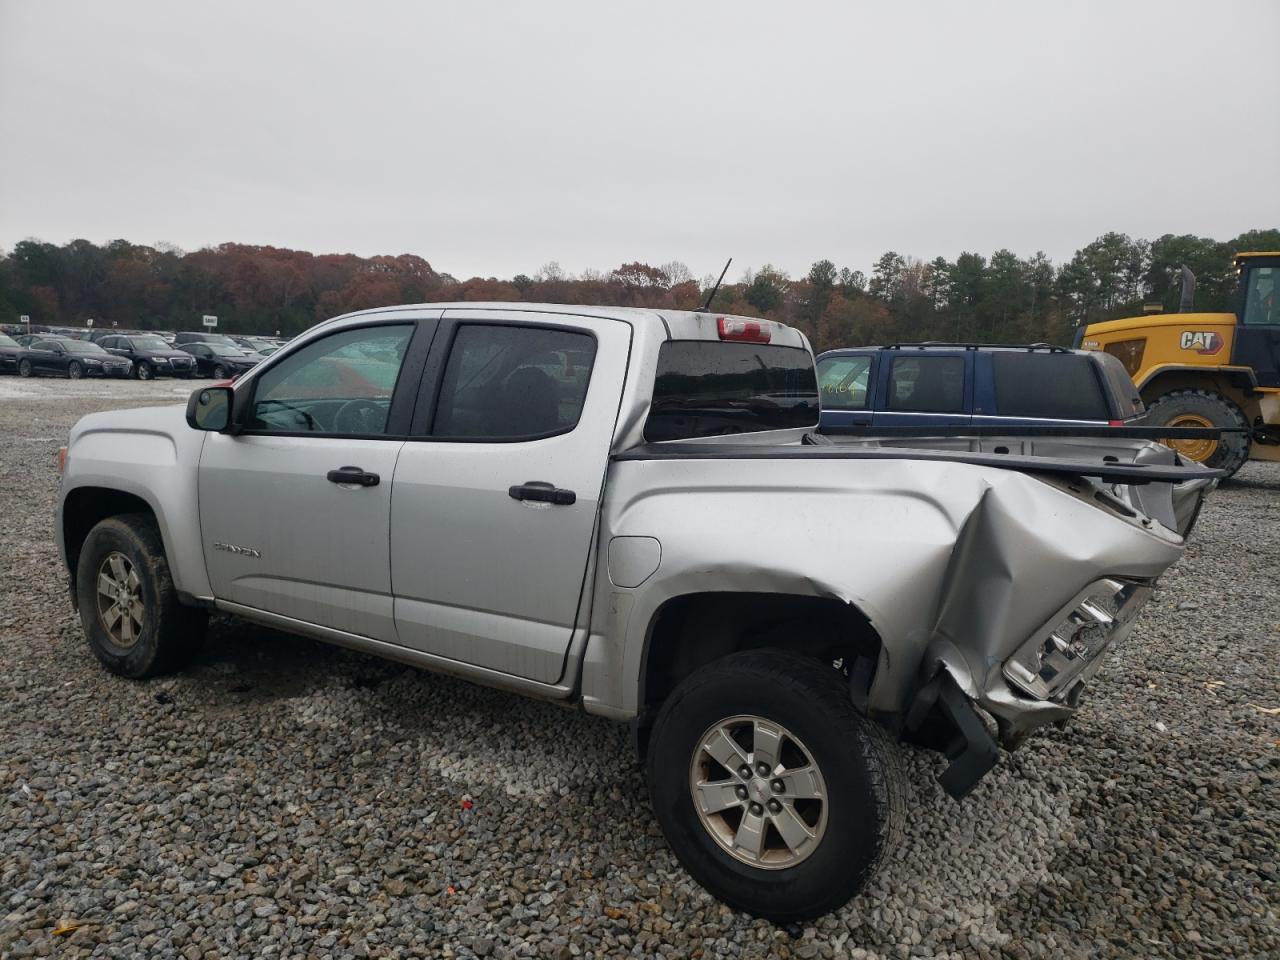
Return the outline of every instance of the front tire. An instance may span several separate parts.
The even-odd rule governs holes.
[[[154,379],[154,372],[150,364],[139,360],[135,365],[134,370],[134,374],[138,380],[143,381]]]
[[[79,362],[73,361],[68,365],[67,372],[67,378],[74,380],[79,380],[84,376],[84,372]]]
[[[823,662],[774,650],[740,652],[707,665],[687,677],[663,704],[649,740],[648,779],[655,812],[670,845],[690,874],[715,896],[731,906],[782,924],[815,917],[840,907],[863,888],[894,843],[899,832],[901,795],[896,752],[851,704],[844,676]]]
[[[227,373],[225,368],[221,365],[216,365],[213,370],[213,378],[219,380],[227,379]]]
[[[90,531],[82,547],[77,566],[77,604],[84,633],[91,650],[110,672],[136,679],[169,672],[181,666],[200,646],[207,619],[203,611],[179,603],[155,520],[147,514],[127,514],[102,520]]]
[[[1153,426],[1209,427],[1247,429],[1248,423],[1246,417],[1237,405],[1227,398],[1213,391],[1188,389],[1173,391],[1160,397],[1150,404],[1146,422]],[[1228,471],[1228,476],[1234,475],[1248,459],[1251,445],[1251,438],[1247,432],[1224,433],[1219,440],[1171,440],[1166,443],[1187,458],[1208,466]]]
[[[19,362],[18,369],[19,376],[25,378],[29,378],[33,376],[33,368],[31,363],[28,359],[24,359]]]

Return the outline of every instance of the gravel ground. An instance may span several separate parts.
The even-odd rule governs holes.
[[[1001,764],[962,805],[949,800],[932,781],[941,761],[921,752],[907,756],[910,819],[902,847],[869,889],[843,910],[804,927],[780,928],[722,908],[683,873],[658,833],[625,727],[229,620],[215,620],[201,661],[181,675],[143,684],[110,677],[92,660],[69,608],[52,537],[56,450],[77,417],[93,410],[185,396],[191,384],[6,380],[0,380],[0,586],[7,601],[0,609],[0,710],[0,955],[83,957],[605,957],[911,957],[1280,956],[1275,893],[1280,775],[1280,603],[1280,465],[1250,464],[1208,503],[1187,554],[1100,677],[1084,712],[1068,729],[1041,734]]]

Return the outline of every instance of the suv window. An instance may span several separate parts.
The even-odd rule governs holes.
[[[895,411],[949,413],[964,413],[965,360],[961,357],[929,356],[895,358],[891,367],[886,408]]]
[[[341,331],[312,342],[269,369],[255,380],[250,427],[258,431],[296,433],[330,433],[371,436],[385,435],[392,396],[413,330],[413,323],[354,328]],[[223,356],[223,347],[214,350]]]
[[[756,344],[713,341],[667,341],[660,346],[651,409],[643,432],[647,441],[662,441],[779,429],[812,427],[818,422],[819,410],[817,383],[812,355],[804,349]]]
[[[821,403],[824,408],[838,410],[860,410],[866,407],[868,395],[868,384],[871,358],[867,356],[836,356],[818,360],[818,376]]]
[[[992,353],[995,397],[998,416],[1058,419],[1109,420],[1110,413],[1099,378],[1090,359],[1084,356],[1055,353],[1001,351]]]
[[[445,369],[432,436],[497,441],[536,439],[572,431],[581,416],[595,355],[596,341],[590,334],[561,329],[510,325],[466,324],[458,327]]]

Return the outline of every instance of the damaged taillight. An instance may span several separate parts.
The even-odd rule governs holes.
[[[1152,592],[1148,586],[1106,578],[1091,584],[1048,624],[1026,641],[1004,665],[1003,675],[1014,686],[1038,699],[1058,699],[1067,694],[1075,683],[1105,649],[1128,633],[1137,614]]]

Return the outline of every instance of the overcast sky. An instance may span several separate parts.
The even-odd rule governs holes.
[[[412,252],[455,276],[512,276],[556,259],[569,271],[681,260],[700,276],[735,258],[734,272],[771,262],[798,274],[819,257],[865,270],[887,249],[924,258],[1007,247],[1025,256],[1041,248],[1059,262],[1108,229],[1145,237],[1187,232],[1227,239],[1246,229],[1280,227],[1280,1],[1214,2],[806,3],[479,3],[91,2],[0,0],[0,249],[23,239],[166,242],[188,249],[230,241],[367,255]]]

